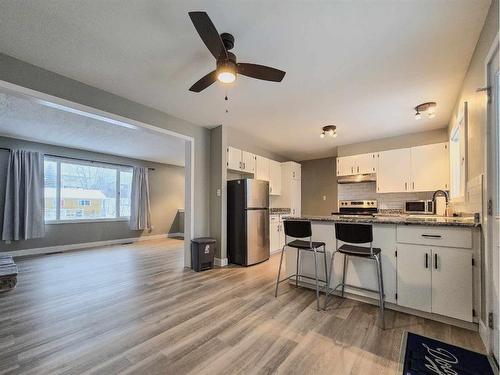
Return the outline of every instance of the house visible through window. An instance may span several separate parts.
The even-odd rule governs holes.
[[[65,159],[53,158],[46,158],[44,163],[45,175],[45,220],[54,222],[72,220],[96,220],[126,218],[130,216],[130,197],[132,178],[132,169],[128,167],[101,164],[83,161],[69,161]]]

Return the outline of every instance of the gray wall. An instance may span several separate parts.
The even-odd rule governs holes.
[[[226,153],[226,129],[222,125],[210,130],[211,164],[210,189],[210,236],[217,240],[217,244],[216,257],[222,259],[227,257],[226,252],[226,179],[227,173],[225,157]],[[220,195],[216,194],[219,189]]]
[[[339,146],[337,150],[337,156],[347,156],[365,153],[390,150],[391,149],[405,148],[435,143],[448,142],[448,135],[447,128],[439,129],[430,131],[415,133],[392,137],[384,138],[371,141],[347,145]]]
[[[337,212],[337,193],[336,170],[336,158],[332,157],[320,159],[301,161],[301,172],[302,176],[301,189],[301,205],[302,213],[308,215],[329,215],[333,212]],[[322,199],[326,196],[326,200]]]
[[[81,159],[138,166],[144,166],[156,168],[149,173],[150,181],[151,204],[153,229],[151,232],[129,230],[127,221],[85,223],[51,224],[46,225],[46,234],[45,238],[22,241],[15,241],[10,244],[0,243],[0,252],[43,247],[128,238],[162,234],[182,232],[184,228],[179,228],[179,220],[178,209],[184,207],[184,168],[182,167],[139,160],[44,144],[24,141],[0,136],[0,147],[9,148],[22,148],[60,156],[72,157]],[[5,176],[7,168],[9,151],[0,150],[0,176]],[[5,188],[5,178],[0,178],[0,229],[2,225]]]
[[[194,160],[190,161],[190,145],[186,146],[186,171],[190,170],[192,161],[194,165],[194,195],[192,203],[190,194],[186,194],[186,238],[209,235],[210,149],[210,134],[209,130],[150,107],[145,106],[127,99],[96,88],[16,59],[0,53],[0,80],[104,111],[182,134],[194,138]],[[185,243],[185,264],[190,266],[189,251],[189,244]],[[186,192],[189,188],[191,176],[186,172]],[[194,224],[194,233],[190,233],[189,226],[192,214]],[[193,212],[189,212],[193,202]]]

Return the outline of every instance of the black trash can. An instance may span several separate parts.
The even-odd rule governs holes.
[[[198,272],[214,268],[214,259],[216,247],[216,240],[212,238],[206,237],[196,238],[191,241],[191,267],[194,271]]]

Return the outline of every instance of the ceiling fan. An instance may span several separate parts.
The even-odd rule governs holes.
[[[205,89],[218,80],[223,83],[231,83],[235,81],[237,74],[241,74],[249,77],[268,81],[281,82],[286,73],[278,69],[256,64],[246,63],[238,63],[235,55],[229,51],[234,47],[234,38],[231,34],[225,33],[219,34],[217,30],[206,12],[197,11],[188,13],[198,33],[205,44],[216,60],[216,69],[203,77],[190,87],[189,91],[200,92]]]

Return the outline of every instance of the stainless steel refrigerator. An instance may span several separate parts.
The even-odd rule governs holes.
[[[251,179],[240,179],[227,182],[227,195],[228,199],[227,210],[227,241],[229,261],[231,263],[247,266],[262,262],[270,258],[269,228],[269,183],[266,181]]]

